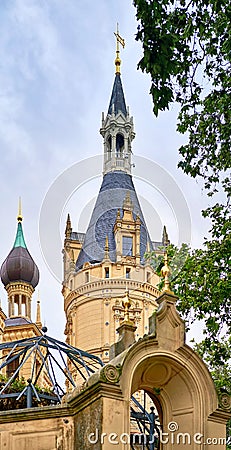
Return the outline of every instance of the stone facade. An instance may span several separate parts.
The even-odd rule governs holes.
[[[116,447],[120,450],[130,448],[128,444],[130,433],[130,400],[133,393],[140,389],[146,390],[156,405],[163,428],[165,444],[161,444],[161,448],[168,450],[176,448],[197,449],[211,449],[211,438],[219,450],[225,450],[226,446],[224,440],[227,419],[230,415],[230,404],[227,400],[219,403],[214,384],[205,365],[192,349],[185,344],[184,325],[175,308],[176,297],[166,291],[158,298],[159,310],[151,317],[150,324],[151,332],[118,354],[97,373],[93,374],[81,389],[76,389],[65,396],[60,406],[39,408],[0,413],[1,449],[14,450],[68,450],[108,450]],[[127,333],[134,333],[134,330],[127,330]]]

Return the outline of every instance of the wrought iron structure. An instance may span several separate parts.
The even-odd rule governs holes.
[[[48,404],[53,404],[60,403],[65,391],[63,380],[72,386],[76,387],[71,368],[72,368],[79,379],[86,380],[95,372],[104,365],[100,358],[46,335],[47,329],[42,327],[43,335],[26,339],[0,344],[0,374],[5,373],[9,373],[9,368],[13,368],[12,373],[7,377],[1,376],[0,387],[0,399],[14,398],[17,402],[25,395],[27,407],[31,407],[33,396],[39,402],[44,401]],[[31,373],[23,390],[15,391],[15,383],[19,376],[21,368],[30,361]],[[42,383],[40,382],[42,375],[46,380],[47,389],[41,389]],[[38,359],[40,363],[38,368]]]
[[[79,380],[86,381],[91,375],[105,365],[99,357],[71,346],[47,335],[47,327],[42,327],[43,335],[0,344],[0,403],[8,401],[14,402],[14,406],[8,409],[14,409],[20,407],[25,407],[29,408],[36,405],[43,404],[49,405],[61,403],[62,398],[66,392],[65,384],[69,384],[75,389],[76,383],[73,377],[73,370]],[[154,407],[150,408],[150,412],[147,411],[147,405],[146,396],[148,395],[145,391],[142,400],[142,405],[133,395],[131,399],[131,426],[135,426],[138,443],[132,440],[131,445],[132,450],[143,449],[155,450],[159,448],[158,437],[160,425],[158,415],[155,414]],[[30,377],[21,384],[19,390],[16,382],[19,378],[20,372],[29,361]],[[42,377],[46,380],[46,389],[41,387],[43,383],[40,381]],[[9,368],[13,369],[9,376],[3,376],[3,373],[9,374]],[[40,361],[39,370],[37,366],[38,359]]]
[[[136,399],[134,395],[131,398],[130,415],[131,427],[133,428],[133,432],[130,436],[130,445],[132,450],[159,450],[160,446],[160,429],[161,427],[159,417],[153,405],[150,408],[150,412],[148,412],[147,407],[147,403],[151,403],[147,401],[147,397],[150,399],[149,395],[143,390],[142,404]]]

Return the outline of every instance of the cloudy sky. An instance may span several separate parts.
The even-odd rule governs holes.
[[[137,70],[137,64],[142,55],[141,45],[135,41],[137,25],[134,8],[130,0],[23,0],[1,0],[0,9],[1,34],[0,45],[1,62],[0,67],[0,192],[1,199],[0,246],[0,262],[4,260],[11,248],[15,239],[18,196],[22,197],[24,234],[28,248],[40,269],[40,281],[39,286],[42,309],[42,318],[52,335],[63,338],[64,323],[63,304],[59,271],[62,263],[61,243],[63,239],[66,214],[71,211],[73,230],[84,231],[101,182],[99,169],[96,162],[96,176],[91,176],[92,160],[87,160],[81,167],[80,160],[103,154],[102,138],[99,133],[102,111],[107,112],[114,76],[115,42],[114,32],[119,21],[120,33],[127,43],[122,53],[122,79],[126,100],[134,119],[136,135],[133,146],[135,164],[134,177],[146,218],[153,240],[160,240],[163,223],[167,225],[170,239],[175,243],[179,243],[179,228],[184,229],[184,220],[179,216],[178,206],[186,200],[192,223],[192,235],[190,239],[193,246],[201,246],[208,225],[200,216],[200,210],[207,205],[207,200],[198,184],[181,173],[177,168],[178,155],[177,149],[186,138],[178,135],[175,131],[177,108],[173,106],[171,110],[162,114],[156,119],[152,112],[152,103],[149,93],[150,81],[148,76]],[[44,259],[43,237],[46,232],[46,225],[40,223],[40,212],[43,208],[45,196],[54,188],[55,193],[45,213],[48,233],[47,238],[57,250]],[[73,166],[76,177],[76,187],[72,182],[61,199],[59,180],[68,184],[68,176]],[[6,293],[2,286],[0,292],[3,309],[7,310]],[[78,178],[83,166],[85,173],[81,186]],[[52,258],[55,265],[58,260],[57,273],[52,274]],[[60,212],[58,219],[53,213],[57,204]],[[145,170],[149,166],[148,180],[145,180]],[[164,181],[165,187],[157,180],[158,176]],[[36,304],[37,291],[33,296]],[[143,157],[144,167],[140,162]],[[171,185],[175,186],[172,193]]]

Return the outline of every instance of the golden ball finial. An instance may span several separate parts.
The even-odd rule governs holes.
[[[115,62],[116,70],[116,74],[120,74],[121,59],[120,58],[120,52],[119,43],[124,49],[125,45],[125,40],[120,36],[119,31],[118,22],[117,25],[117,31],[114,33],[116,37],[116,55]]]

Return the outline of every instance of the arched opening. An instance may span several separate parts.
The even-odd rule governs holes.
[[[111,159],[112,149],[112,138],[110,134],[107,139],[107,159],[109,160]]]
[[[18,294],[14,296],[14,315],[16,316],[20,315],[19,308],[19,296]]]
[[[117,158],[121,158],[123,157],[124,147],[124,136],[122,134],[118,133],[116,136],[116,156]]]
[[[133,450],[162,450],[161,439],[160,440],[163,419],[162,418],[162,410],[159,402],[155,396],[153,396],[145,390],[141,389],[132,394],[130,406],[130,448]]]
[[[21,309],[21,315],[23,316],[27,316],[28,314],[26,306],[26,298],[23,294],[22,296],[22,300]]]

